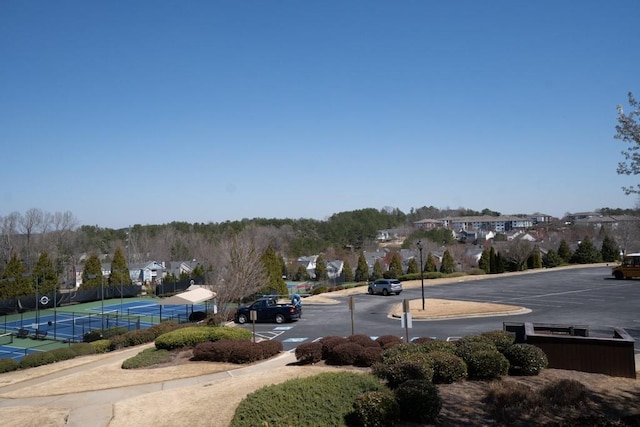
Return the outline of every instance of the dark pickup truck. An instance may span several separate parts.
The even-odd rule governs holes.
[[[274,322],[278,324],[300,319],[302,312],[301,304],[292,299],[293,304],[288,303],[284,304],[278,303],[277,297],[265,297],[257,300],[248,306],[242,306],[237,309],[235,316],[235,323],[244,324],[251,321],[250,311],[256,310],[256,322]]]

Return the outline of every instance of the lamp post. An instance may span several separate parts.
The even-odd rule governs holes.
[[[422,302],[422,309],[424,312],[425,308],[424,285],[424,283],[423,270],[423,268],[424,270],[422,253],[423,247],[420,239],[416,244],[419,250],[420,256],[420,276],[421,280]]]
[[[36,330],[39,329],[39,287],[38,278],[37,274],[25,273],[27,274],[23,274],[23,277],[32,277],[32,275],[35,279],[35,318]]]

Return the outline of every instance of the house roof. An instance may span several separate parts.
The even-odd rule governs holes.
[[[162,300],[157,303],[160,305],[191,305],[201,303],[209,300],[215,297],[216,293],[196,285],[191,285],[186,291]]]

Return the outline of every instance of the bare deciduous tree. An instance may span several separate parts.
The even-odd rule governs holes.
[[[211,255],[210,263],[213,267],[207,276],[207,283],[217,295],[218,306],[222,312],[227,313],[229,303],[239,301],[245,297],[256,293],[269,283],[266,270],[261,259],[262,250],[250,236],[252,234],[243,232],[238,234],[221,238]]]
[[[14,240],[14,237],[17,233],[17,226],[20,219],[20,214],[17,212],[13,212],[4,217],[0,217],[0,230],[1,234],[0,245],[0,256],[4,267],[8,264],[12,254],[16,251]]]

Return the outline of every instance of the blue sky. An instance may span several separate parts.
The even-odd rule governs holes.
[[[490,209],[506,214],[542,212],[557,216],[604,207],[632,208],[638,197],[624,195],[620,187],[637,184],[638,177],[615,174],[624,144],[614,139],[617,103],[625,105],[628,91],[640,94],[637,18],[640,10],[638,1],[396,1],[160,1],[73,1],[0,2],[0,149],[2,153],[0,215],[36,208],[49,212],[71,211],[82,224],[113,228],[180,221],[207,223],[258,217],[324,219],[334,213],[365,208],[396,207],[407,213],[414,207]]]

